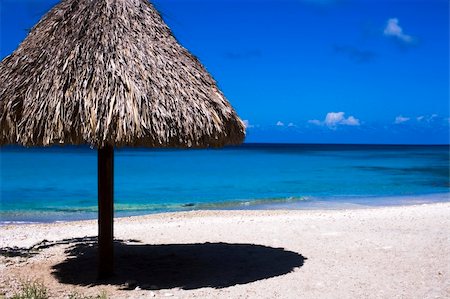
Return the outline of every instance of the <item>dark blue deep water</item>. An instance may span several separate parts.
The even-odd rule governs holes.
[[[217,150],[174,150],[118,149],[115,153],[115,204],[117,216],[137,215],[156,212],[216,208],[268,208],[275,207],[294,208],[335,207],[351,205],[393,205],[423,202],[450,201],[449,166],[449,146],[393,146],[371,145],[283,145],[247,144],[240,147],[234,147]],[[92,218],[96,218],[97,194],[97,151],[86,147],[65,147],[38,148],[2,147],[0,153],[0,223],[39,221],[60,221]]]

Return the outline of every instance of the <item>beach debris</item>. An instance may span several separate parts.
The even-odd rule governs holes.
[[[133,280],[127,280],[124,285],[124,288],[129,290],[137,288],[137,281]]]
[[[20,247],[15,246],[11,247],[8,247],[0,248],[0,256],[3,256],[9,258],[28,258],[33,256],[37,254],[38,253],[37,251],[32,249],[33,248]]]
[[[9,258],[29,258],[41,253],[45,249],[60,245],[72,245],[83,244],[91,247],[97,244],[97,236],[84,236],[86,237],[73,238],[51,241],[45,239],[29,247],[16,247],[18,246],[0,248],[0,255]],[[131,239],[127,240],[115,239],[114,242],[117,243],[140,243],[140,240]]]

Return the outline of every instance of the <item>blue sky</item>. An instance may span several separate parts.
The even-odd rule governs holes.
[[[155,5],[180,42],[202,61],[206,68],[210,71],[229,100],[247,124],[247,142],[342,143],[449,143],[449,4],[447,0],[260,0],[154,0]],[[30,0],[0,0],[0,58],[4,57],[12,52],[42,15],[58,1]]]

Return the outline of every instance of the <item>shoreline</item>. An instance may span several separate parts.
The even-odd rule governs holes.
[[[124,216],[114,216],[114,222],[136,222],[150,220],[160,220],[168,218],[171,220],[182,219],[188,219],[202,217],[216,217],[225,216],[230,217],[237,216],[277,216],[286,215],[286,216],[299,214],[310,215],[321,215],[330,214],[349,213],[361,211],[372,212],[394,209],[430,207],[436,207],[441,206],[450,208],[450,201],[441,201],[437,202],[414,203],[402,205],[392,205],[388,206],[376,205],[371,206],[354,204],[339,206],[339,208],[322,208],[318,207],[301,209],[236,209],[195,209],[184,211],[173,211],[153,213],[140,215]],[[0,229],[20,228],[28,226],[39,227],[48,227],[62,225],[97,225],[97,218],[93,219],[82,219],[65,221],[65,220],[50,222],[33,222],[13,223],[0,225]]]
[[[375,196],[342,196],[332,197],[332,200],[326,200],[330,197],[313,198],[309,197],[299,198],[265,199],[261,199],[250,201],[236,201],[213,203],[203,203],[183,204],[179,207],[170,209],[157,211],[145,210],[127,211],[121,210],[115,211],[115,219],[172,213],[180,213],[196,211],[217,211],[276,210],[283,210],[287,211],[292,210],[331,210],[364,209],[388,207],[397,207],[450,202],[450,192],[448,193],[439,193],[415,195]],[[18,214],[27,216],[19,220],[1,220],[4,211],[0,213],[0,227],[11,225],[43,224],[97,220],[97,211],[88,212],[80,211],[69,212],[51,211],[15,211],[10,213]],[[56,214],[68,219],[54,219]],[[39,215],[33,217],[28,215]]]
[[[103,290],[113,298],[167,297],[192,298],[212,297],[217,298],[290,298],[294,297],[313,298],[325,297],[334,298],[360,297],[367,298],[391,297],[420,298],[448,297],[450,292],[450,237],[447,232],[450,227],[450,202],[405,206],[334,210],[208,210],[157,214],[115,219],[115,227],[117,274],[115,280],[98,284],[95,279],[95,237],[97,233],[96,220],[40,224],[1,226],[0,248],[29,248],[46,239],[44,248],[29,258],[0,256],[0,294],[13,294],[21,281],[29,279],[42,281],[49,290],[52,298],[59,298],[73,292],[94,296]],[[136,281],[138,289],[124,290],[126,280]]]

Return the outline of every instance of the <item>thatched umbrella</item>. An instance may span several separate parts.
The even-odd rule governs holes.
[[[147,0],[63,0],[47,13],[32,30],[15,52],[0,63],[0,144],[20,144],[26,146],[47,146],[57,144],[89,144],[98,149],[99,258],[99,276],[109,276],[113,270],[113,146],[177,147],[181,148],[219,146],[242,143],[245,133],[244,125],[218,88],[216,83],[199,61],[177,42],[157,11]]]

